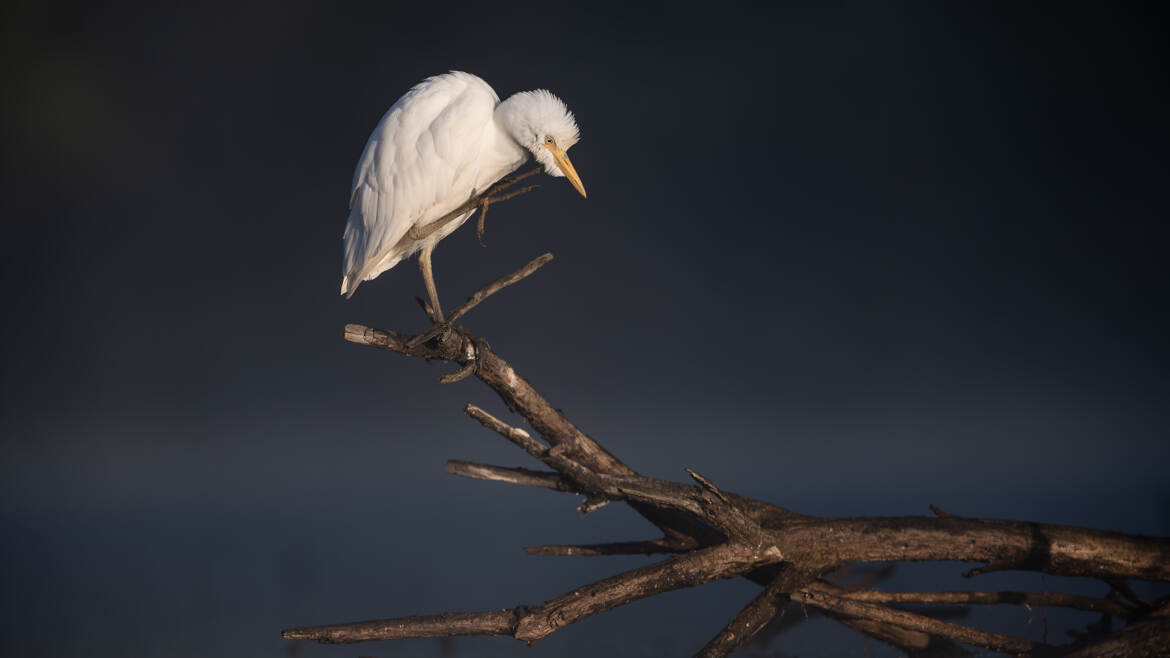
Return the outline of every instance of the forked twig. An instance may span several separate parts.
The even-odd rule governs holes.
[[[421,334],[411,339],[408,343],[408,347],[412,348],[425,343],[451,328],[457,320],[495,293],[528,277],[553,259],[553,254],[545,253],[513,272],[497,279],[478,290],[465,302],[453,310],[444,322],[436,324]]]

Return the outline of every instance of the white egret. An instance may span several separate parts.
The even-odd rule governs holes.
[[[449,214],[517,168],[533,156],[550,176],[566,177],[583,197],[585,188],[565,152],[579,140],[579,130],[572,114],[561,100],[546,90],[519,92],[501,102],[492,88],[478,76],[456,71],[431,77],[413,87],[387,111],[369,138],[353,176],[348,222],[344,234],[344,272],[340,294],[351,296],[362,281],[371,280],[414,253],[420,251],[419,264],[433,311],[441,321],[442,316],[431,267],[431,255],[437,243],[464,223],[474,212],[474,208],[428,230],[428,226]]]

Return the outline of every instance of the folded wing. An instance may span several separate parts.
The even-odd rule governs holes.
[[[374,278],[422,246],[405,235],[413,225],[424,225],[449,213],[469,198],[474,191],[485,133],[491,124],[498,97],[484,80],[466,73],[454,72],[432,77],[413,87],[388,110],[372,133],[355,171],[350,202],[350,212],[344,235],[344,275],[340,292],[350,297],[361,282]]]

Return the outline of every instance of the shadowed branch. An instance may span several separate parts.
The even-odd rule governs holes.
[[[1131,623],[1106,641],[1127,637],[1170,644],[1170,624],[1160,621],[1166,602],[1148,603],[1133,593],[1126,579],[1170,582],[1170,539],[1039,523],[960,517],[932,507],[933,516],[842,518],[811,517],[725,490],[689,468],[690,483],[650,478],[635,472],[575,425],[480,337],[453,323],[495,293],[533,274],[553,257],[548,253],[477,291],[444,322],[414,336],[353,324],[345,326],[345,340],[422,359],[447,361],[460,367],[445,382],[474,376],[493,390],[532,430],[519,428],[471,404],[466,414],[542,463],[547,470],[495,466],[451,459],[445,469],[452,474],[582,495],[586,513],[614,500],[627,504],[663,532],[661,539],[577,545],[552,544],[524,549],[532,555],[580,556],[669,554],[673,557],[587,585],[538,606],[288,629],[285,638],[337,642],[463,635],[508,635],[531,644],[580,619],[656,594],[725,578],[744,577],[764,587],[699,653],[705,656],[729,656],[793,602],[817,610],[849,627],[912,653],[941,649],[962,653],[956,642],[1005,653],[1031,655],[1084,649],[1079,646],[1056,647],[986,631],[890,606],[899,605],[1005,605],[1056,606],[1102,613]],[[1004,569],[1106,580],[1114,589],[1107,598],[1096,598],[1056,592],[875,592],[837,587],[821,580],[849,565],[908,561],[953,561],[983,564],[965,573],[970,576]],[[511,197],[501,191],[520,177],[478,199],[481,208]]]

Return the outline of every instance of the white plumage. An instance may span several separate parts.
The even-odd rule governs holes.
[[[354,174],[348,220],[344,235],[344,268],[341,293],[350,297],[361,282],[372,279],[421,249],[420,263],[434,310],[441,316],[430,270],[430,253],[436,244],[472,216],[474,209],[419,240],[411,237],[412,228],[423,227],[457,209],[461,205],[522,165],[532,154],[551,176],[565,176],[584,197],[585,191],[565,152],[580,139],[574,117],[559,98],[544,90],[517,93],[502,102],[488,84],[476,76],[461,71],[428,78],[411,89],[388,110],[370,136]]]

